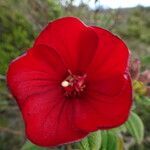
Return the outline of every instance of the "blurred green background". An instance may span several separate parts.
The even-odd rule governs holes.
[[[73,0],[69,0],[63,1],[63,5],[59,0],[0,0],[0,150],[20,150],[26,139],[25,138],[23,129],[24,127],[22,121],[21,115],[17,106],[11,95],[8,91],[5,81],[5,74],[7,70],[8,65],[11,60],[25,52],[26,49],[32,46],[34,40],[45,25],[50,21],[59,17],[66,16],[75,16],[80,18],[89,25],[95,25],[103,27],[111,31],[119,36],[126,41],[128,46],[132,52],[132,57],[138,57],[141,61],[142,66],[141,69],[144,70],[150,69],[150,7],[146,7],[138,6],[133,8],[115,9],[105,9],[100,5],[95,9],[91,9],[86,3],[82,3],[78,6],[73,6]],[[143,144],[144,146],[139,150],[150,150],[150,106],[144,106],[144,109],[139,107],[137,109],[144,122],[146,132]],[[132,146],[132,150],[137,150],[140,149],[136,146]]]

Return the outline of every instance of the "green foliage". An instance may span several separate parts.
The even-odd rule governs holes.
[[[143,123],[138,115],[132,112],[128,120],[125,124],[126,127],[129,133],[133,136],[136,141],[136,142],[140,144],[143,140],[144,136],[144,127]]]
[[[87,137],[82,140],[80,140],[82,141],[76,144],[76,148],[79,148],[81,150],[99,150],[101,147],[101,131],[99,131],[91,133],[87,136],[89,137]]]
[[[136,102],[140,105],[143,105],[150,106],[150,98],[146,96],[142,96],[137,94],[135,94],[135,98]]]
[[[142,31],[142,27],[144,23],[142,20],[139,20],[140,16],[141,18],[141,13],[139,11],[135,10],[136,11],[133,11],[131,16],[133,17],[129,17],[127,20],[128,24],[127,30],[129,31],[126,33],[126,37],[127,36],[131,38],[133,37],[136,38],[140,38],[141,33]]]
[[[45,148],[39,147],[35,145],[28,141],[23,145],[24,146],[20,149],[23,150],[47,150]]]
[[[102,146],[101,150],[123,150],[123,144],[121,144],[121,140],[118,135],[114,132],[110,130],[106,131],[102,131]]]
[[[149,63],[150,65],[150,56],[146,55],[148,56],[143,56],[141,60],[142,64],[145,64],[149,66],[149,69],[150,67]],[[150,32],[149,33],[150,35]]]
[[[123,141],[121,137],[112,130],[100,130],[102,131],[97,131],[93,133],[92,133],[87,137],[82,140],[80,140],[82,141],[76,144],[76,148],[82,150],[123,150]]]
[[[0,31],[1,35],[0,40],[0,57],[1,55],[0,64],[0,74],[5,74],[9,62],[16,57],[21,54],[31,46],[33,40],[37,34],[37,31],[39,31],[41,27],[42,26],[43,26],[51,20],[56,18],[60,16],[61,12],[61,9],[59,4],[58,1],[48,0],[44,1],[40,0],[36,0],[28,1],[30,0],[15,1],[17,0],[10,1],[6,0],[6,2],[4,1],[0,2]]]
[[[116,27],[115,31],[122,37],[126,38],[127,42],[128,40],[128,45],[132,47],[131,48],[135,50],[140,48],[140,50],[143,55],[143,49],[147,47],[144,45],[146,45],[150,43],[150,30],[149,25],[150,27],[150,22],[148,18],[149,18],[148,15],[150,15],[150,11],[149,8],[145,8],[138,6],[140,7],[135,8],[131,10],[127,10],[128,14],[128,16],[126,15],[122,18],[120,20],[120,24]],[[149,50],[147,50],[148,52],[149,54]],[[140,44],[140,47],[139,46]],[[150,63],[150,60],[149,61]]]
[[[44,26],[50,21],[59,17],[60,17],[61,13],[62,13],[61,6],[59,2],[59,0],[31,0],[23,0],[18,4],[17,4],[19,7],[19,12],[27,18],[32,24],[35,30],[40,31],[43,26]]]
[[[144,97],[141,97],[142,101],[143,104],[149,106],[150,106],[150,98],[146,96],[142,96]]]
[[[100,130],[96,132],[90,134],[88,138],[90,148],[95,150],[99,150],[101,147],[101,139],[102,141],[101,136],[101,131]]]
[[[9,8],[5,7],[4,7],[0,5],[0,30],[1,34],[0,41],[0,57],[1,55],[0,64],[0,74],[4,74],[8,65],[9,62],[14,58],[22,53],[28,46],[29,48],[33,39],[32,31],[33,33],[32,27],[28,21],[22,16],[19,13],[13,12],[11,14]]]
[[[84,138],[82,141],[77,144],[77,148],[79,148],[81,150],[90,150],[89,141],[88,143],[88,138]]]

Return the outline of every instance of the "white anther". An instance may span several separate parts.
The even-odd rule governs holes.
[[[69,82],[65,80],[66,81],[64,81],[60,84],[64,87],[65,87],[69,86]]]

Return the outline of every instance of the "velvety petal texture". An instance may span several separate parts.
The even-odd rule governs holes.
[[[45,29],[38,36],[32,48],[28,49],[25,54],[12,61],[9,67],[7,75],[7,80],[8,86],[19,106],[25,123],[25,129],[28,139],[34,143],[41,146],[55,146],[80,140],[91,132],[100,129],[106,129],[116,127],[124,123],[128,117],[132,103],[132,90],[130,77],[128,69],[129,50],[121,39],[104,29],[97,27],[86,25],[78,19],[73,17],[64,17],[49,23]]]

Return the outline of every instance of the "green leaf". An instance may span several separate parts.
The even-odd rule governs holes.
[[[97,132],[93,132],[91,133],[85,138],[81,141],[77,143],[76,144],[76,148],[79,148],[81,150],[99,150],[101,146],[101,132],[99,131],[95,131]]]
[[[120,138],[117,134],[117,133],[110,130],[103,130],[105,131],[101,131],[102,141],[102,143],[101,150],[123,150],[123,140],[122,142]]]
[[[112,129],[110,130],[114,132],[117,134],[121,133],[119,132],[124,132],[125,133],[127,129],[126,128],[124,125],[124,124],[120,126]]]
[[[103,130],[105,131],[101,131],[102,141],[102,147],[101,145],[102,150],[107,150],[108,137],[107,136],[107,131]]]
[[[84,138],[83,140],[78,143],[77,144],[77,148],[79,148],[81,150],[90,150],[90,147],[88,142],[88,138]]]
[[[132,112],[128,120],[125,124],[126,127],[129,133],[133,136],[136,141],[136,142],[140,144],[142,142],[144,135],[144,126],[142,121],[138,115]]]
[[[97,131],[92,133],[91,133],[88,138],[89,146],[90,146],[90,150],[99,150],[101,147],[101,131]]]
[[[135,94],[135,100],[141,104],[148,106],[150,105],[150,98],[146,96],[141,96],[137,94]]]
[[[107,140],[108,138],[107,143],[107,150],[117,150],[117,138],[116,134],[112,133],[114,132],[108,131],[107,132],[107,137],[108,135]]]
[[[150,60],[150,56],[145,56],[141,58],[142,63],[144,64],[148,64],[149,66]]]
[[[23,150],[47,150],[44,148],[42,148],[35,145],[28,141],[23,145],[24,146],[20,149]]]
[[[142,103],[145,105],[150,105],[150,98],[145,96],[143,96],[142,99]]]

